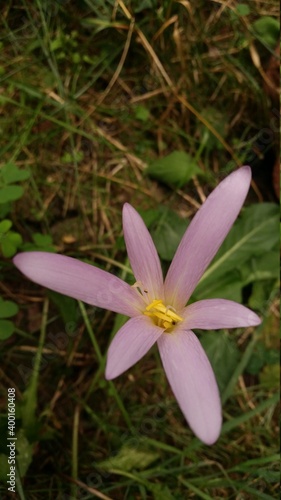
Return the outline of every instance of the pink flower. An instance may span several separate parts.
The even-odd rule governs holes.
[[[132,206],[126,203],[123,208],[123,224],[125,241],[136,283],[131,286],[107,272],[69,257],[43,252],[29,252],[18,254],[14,259],[15,265],[31,280],[43,286],[93,305],[131,317],[115,336],[108,350],[106,370],[106,379],[112,379],[120,375],[140,360],[156,341],[164,368],[174,394],[186,419],[196,436],[208,445],[213,444],[219,437],[222,420],[219,392],[211,365],[198,339],[191,329],[217,329],[242,327],[258,325],[261,321],[256,314],[244,306],[229,300],[219,299],[202,300],[185,306],[204,272],[216,253],[238,215],[249,188],[251,177],[251,169],[245,166],[226,177],[210,195],[194,217],[183,237],[164,281],[159,258],[151,237],[142,219]]]

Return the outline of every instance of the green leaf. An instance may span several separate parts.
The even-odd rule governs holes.
[[[10,184],[15,182],[19,182],[27,179],[30,177],[30,173],[28,170],[20,169],[14,164],[12,163],[7,163],[7,164],[3,166],[0,172],[1,172],[2,177],[5,184]]]
[[[234,343],[232,343],[227,335],[221,331],[215,332],[204,332],[200,338],[200,341],[209,359],[214,371],[221,393],[227,385],[240,359],[240,354]]]
[[[50,43],[50,48],[51,52],[53,52],[57,50],[62,48],[62,39],[61,39],[57,37],[58,38],[53,39]]]
[[[236,12],[241,16],[245,16],[249,15],[251,11],[249,6],[247,4],[243,4],[241,3],[236,5]]]
[[[12,231],[9,231],[6,235],[6,239],[7,239],[17,247],[21,245],[22,243],[22,238],[20,234],[16,232]]]
[[[6,301],[1,298],[0,299],[0,318],[6,318],[11,317],[17,314],[18,312],[18,308],[17,304],[11,301]]]
[[[146,107],[142,106],[137,106],[135,109],[135,115],[136,119],[141,121],[145,122],[149,119],[150,113],[148,109]]]
[[[1,244],[1,249],[2,253],[5,258],[9,258],[13,256],[14,256],[17,250],[16,246],[13,243],[6,239],[5,239],[0,242]]]
[[[147,228],[151,228],[152,224],[155,223],[160,216],[161,214],[161,207],[160,207],[156,209],[151,209],[145,210],[139,209],[138,211],[141,216],[147,227]]]
[[[193,295],[194,300],[201,300],[209,298],[221,298],[231,300],[238,302],[242,302],[242,292],[243,284],[239,271],[233,270],[223,275],[218,279],[211,279],[206,282],[203,286],[198,286],[195,291]]]
[[[254,257],[241,266],[240,269],[244,285],[254,282],[262,280],[267,280],[271,279],[276,280],[279,276],[279,250],[276,246],[276,250],[271,250],[260,256]]]
[[[0,319],[0,340],[4,340],[10,337],[13,333],[15,328],[13,322],[12,322],[8,320]]]
[[[279,20],[276,19],[270,16],[264,16],[259,19],[253,22],[253,28],[262,42],[267,45],[273,48],[277,45],[279,38],[280,29]]]
[[[170,186],[176,187],[178,188],[184,186],[193,176],[202,174],[202,171],[193,158],[188,154],[183,151],[176,151],[163,158],[161,158],[151,163],[145,171],[146,174]]]
[[[261,383],[272,389],[275,388],[279,388],[280,382],[280,367],[279,363],[275,363],[277,364],[265,366],[260,374],[259,378]]]
[[[63,319],[65,323],[76,323],[79,316],[80,316],[79,311],[76,300],[70,297],[65,296],[53,291],[49,290],[48,294],[52,300],[58,308]]]
[[[21,236],[17,233],[15,232],[9,231],[5,236],[4,238],[0,239],[0,244],[2,251],[3,256],[7,258],[9,258],[13,256],[17,251],[18,247],[22,244],[22,240]]]
[[[266,365],[273,365],[279,362],[279,354],[278,350],[274,349],[267,349],[263,342],[259,341],[256,345],[247,365],[246,368],[247,373],[254,375],[258,375],[262,369]]]
[[[158,217],[156,221],[152,224],[150,232],[153,239],[158,252],[161,258],[165,260],[171,261],[186,229],[188,224],[187,221],[178,216],[178,214],[167,208],[162,206],[158,211]]]
[[[250,206],[244,210],[241,216],[237,221],[228,235],[211,264],[201,279],[195,292],[196,296],[202,293],[204,288],[211,285],[211,281],[221,279],[226,273],[236,269],[240,272],[240,266],[252,257],[261,255],[272,250],[277,244],[279,240],[279,211],[277,205],[270,203],[263,203]]]
[[[264,306],[268,299],[272,290],[272,280],[261,280],[263,281],[258,281],[253,283],[251,295],[248,301],[248,303],[249,307],[258,310],[262,311],[264,310]]]
[[[61,158],[61,162],[64,164],[76,162],[78,163],[82,161],[84,157],[84,153],[81,151],[73,151],[72,153],[68,152],[65,153]]]
[[[24,429],[20,429],[17,433],[17,440],[16,444],[17,456],[17,461],[19,469],[20,477],[24,477],[28,469],[28,468],[32,461],[33,451],[33,445],[29,443],[29,442],[26,437],[24,431]]]
[[[159,459],[159,454],[155,452],[150,451],[143,449],[139,446],[135,447],[125,444],[119,451],[116,455],[98,464],[101,469],[110,470],[116,468],[123,471],[130,471],[134,469],[144,470],[148,468],[150,464]]]
[[[32,236],[32,238],[35,244],[39,247],[49,246],[52,245],[52,237],[49,235],[45,235],[38,233],[34,233]]]
[[[14,185],[9,185],[11,186],[6,186],[2,188],[0,188],[0,203],[6,203],[10,201],[13,201],[18,199],[23,195],[24,191],[22,187]]]
[[[0,221],[0,240],[2,235],[3,236],[11,227],[12,225],[12,222],[9,220],[7,219]]]
[[[1,199],[0,202],[0,219],[4,219],[11,211],[11,203],[9,202],[5,203],[1,203]]]
[[[43,251],[54,252],[55,248],[52,242],[52,237],[49,235],[45,235],[38,233],[34,233],[32,236],[33,242],[24,243],[21,248],[24,251],[38,250]]]

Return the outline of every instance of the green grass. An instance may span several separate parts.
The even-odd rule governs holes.
[[[48,1],[8,3],[4,10],[0,57],[0,125],[2,140],[0,169],[9,162],[30,173],[30,177],[21,183],[25,195],[5,205],[0,203],[0,220],[9,218],[25,244],[33,242],[35,234],[51,235],[54,251],[93,263],[131,283],[132,278],[122,236],[121,211],[125,201],[144,213],[158,243],[164,270],[168,264],[159,241],[165,237],[175,246],[186,220],[192,218],[201,202],[226,174],[251,158],[254,180],[247,204],[277,201],[271,186],[264,186],[258,174],[274,145],[262,141],[262,131],[269,125],[274,107],[264,89],[264,69],[274,49],[254,32],[253,22],[266,15],[278,18],[277,2],[249,2],[243,16],[235,3],[157,1]],[[101,498],[106,499],[230,499],[241,500],[278,498],[279,488],[277,365],[275,353],[279,347],[277,282],[274,269],[250,248],[248,260],[238,265],[241,275],[233,292],[241,294],[239,300],[255,309],[265,319],[260,327],[216,333],[223,336],[226,360],[218,352],[216,365],[222,393],[224,424],[219,441],[211,447],[204,446],[191,433],[170,390],[156,348],[124,375],[111,382],[104,380],[106,353],[111,338],[125,319],[120,316],[61,297],[23,279],[8,257],[0,262],[0,291],[2,299],[18,303],[19,313],[14,317],[15,333],[1,344],[1,380],[0,427],[2,436],[6,433],[7,387],[16,387],[18,445],[17,496],[20,500]],[[146,165],[175,151],[186,151],[202,172],[180,188],[151,178],[145,173]],[[8,498],[5,470],[6,439],[0,442],[0,497]],[[254,51],[260,56],[260,66],[254,64]],[[276,245],[262,253],[276,252]]]

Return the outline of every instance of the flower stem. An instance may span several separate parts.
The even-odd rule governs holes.
[[[99,346],[92,328],[90,324],[88,316],[84,305],[82,302],[78,301],[81,313],[87,330],[93,345],[99,364],[100,365],[98,371],[104,368],[105,364],[105,359],[102,354],[100,350]],[[112,381],[108,381],[109,387],[111,393],[115,399],[117,404],[130,431],[134,432],[134,428],[131,422],[131,420],[118,393],[114,384]]]
[[[40,367],[43,349],[45,341],[47,321],[49,302],[47,298],[44,302],[42,317],[42,322],[40,332],[40,336],[39,341],[38,348],[35,355],[34,367],[29,384],[24,394],[23,401],[22,414],[23,428],[29,428],[33,426],[35,421],[35,415],[37,404],[37,392],[38,380],[40,371]]]

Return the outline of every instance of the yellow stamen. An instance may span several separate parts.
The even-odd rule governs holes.
[[[162,328],[169,329],[173,327],[179,322],[184,319],[178,315],[173,309],[172,306],[165,306],[162,300],[158,300],[154,299],[145,309],[144,314],[145,315],[151,318],[156,325]]]
[[[161,300],[153,300],[146,308],[147,311],[149,311],[154,308],[158,309],[162,310],[160,308],[162,303],[163,304]],[[164,304],[163,306],[164,310],[165,310]]]

